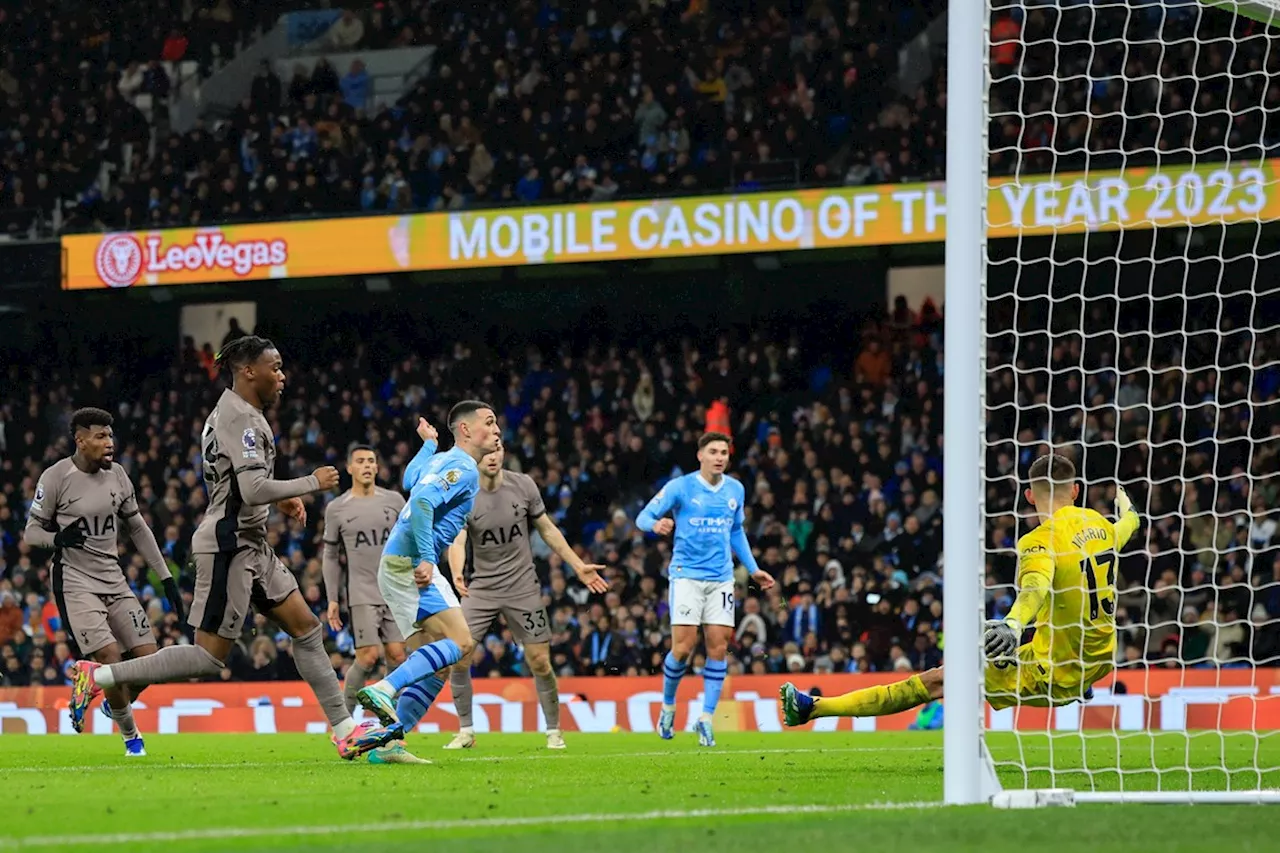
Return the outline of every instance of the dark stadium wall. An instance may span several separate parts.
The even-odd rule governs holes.
[[[348,357],[362,344],[375,365],[465,339],[508,355],[535,344],[550,353],[566,338],[625,348],[661,340],[675,344],[684,336],[707,349],[721,332],[784,336],[803,329],[808,350],[848,360],[856,350],[856,332],[864,317],[884,309],[887,266],[875,258],[851,261],[833,254],[826,261],[817,255],[783,265],[744,258],[708,259],[684,263],[495,269],[484,282],[418,274],[390,277],[387,292],[370,292],[363,281],[320,279],[207,287],[144,288],[93,293],[48,293],[15,300],[25,311],[6,320],[13,332],[0,345],[19,364],[47,353],[65,366],[114,365],[118,370],[165,371],[173,362],[183,304],[251,300],[257,303],[256,331],[277,341],[287,358],[307,361]]]

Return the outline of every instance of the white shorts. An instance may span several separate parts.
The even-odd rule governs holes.
[[[671,581],[669,589],[669,600],[672,625],[717,625],[733,627],[735,623],[734,581],[700,581],[677,577]]]
[[[421,624],[434,615],[448,609],[460,607],[459,601],[439,565],[430,584],[424,588],[419,588],[413,578],[415,564],[408,558],[385,554],[380,561],[378,576],[379,588],[401,634],[406,638],[417,632]]]

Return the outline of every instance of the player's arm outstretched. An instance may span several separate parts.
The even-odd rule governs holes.
[[[544,513],[536,518],[533,523],[535,528],[547,545],[571,567],[581,583],[594,593],[601,594],[608,591],[608,585],[599,573],[606,566],[599,564],[589,564],[582,560],[569,544],[563,533],[550,517]]]

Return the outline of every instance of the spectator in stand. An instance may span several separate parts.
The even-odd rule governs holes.
[[[175,28],[170,30],[169,34],[165,39],[160,58],[165,62],[174,63],[181,61],[186,55],[189,44],[188,38]]]
[[[255,76],[250,91],[250,101],[252,109],[259,112],[273,112],[281,106],[283,93],[281,80],[275,73],[269,60],[264,59],[260,63],[258,72]]]
[[[327,45],[332,49],[338,51],[350,51],[360,46],[364,36],[364,24],[354,11],[348,9],[343,11],[342,15],[330,28],[324,37]]]
[[[369,109],[372,92],[372,80],[363,61],[357,59],[352,61],[349,71],[340,81],[340,89],[344,104],[356,110],[365,110]]]

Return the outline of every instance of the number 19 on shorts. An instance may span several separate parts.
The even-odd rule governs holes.
[[[735,620],[734,581],[701,581],[682,578],[674,578],[670,588],[671,624],[676,625],[721,625],[733,627]]]

